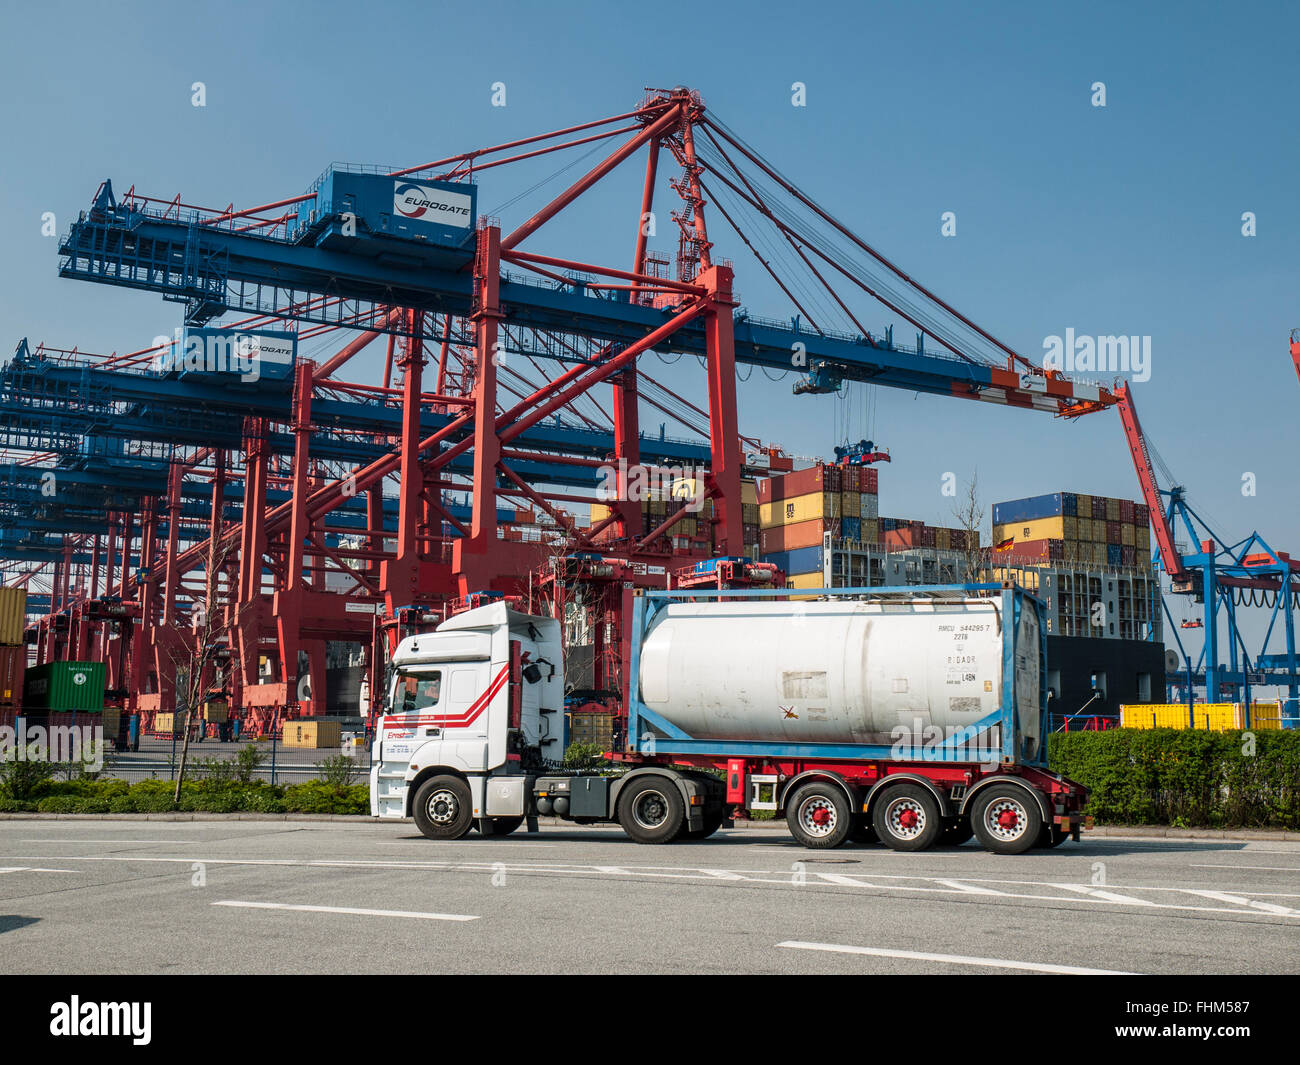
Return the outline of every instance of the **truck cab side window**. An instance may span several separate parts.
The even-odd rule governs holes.
[[[441,677],[441,670],[430,673],[421,673],[405,674],[399,683],[400,704],[399,712],[415,712],[436,705],[440,699]]]

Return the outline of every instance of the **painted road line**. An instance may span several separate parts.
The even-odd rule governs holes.
[[[1183,889],[1184,893],[1198,896],[1235,905],[1245,906],[1267,912],[1285,916],[1300,915],[1300,911],[1294,910],[1288,907],[1276,904],[1263,902],[1224,892],[1201,890]]]
[[[876,888],[874,884],[858,879],[851,875],[831,873],[815,872],[816,876],[823,881],[834,884],[859,888]]]
[[[1222,869],[1259,871],[1279,871],[1300,874],[1300,866],[1288,867],[1245,866],[1225,864],[1194,864],[1188,868]]]
[[[370,916],[461,922],[466,922],[481,919],[475,915],[444,914],[425,912],[325,906],[285,904],[264,902],[235,900],[224,900],[210,903],[214,906],[319,913]]]
[[[1112,902],[1132,905],[1147,906],[1153,906],[1158,905],[1150,900],[1105,891],[1085,885],[1060,884],[1056,883],[1049,886]]]
[[[782,948],[798,949],[950,964],[997,968],[1044,973],[1075,975],[1138,975],[1130,972],[980,957],[929,953],[835,944],[829,944],[794,941],[785,941],[775,945]]]
[[[1011,893],[965,883],[960,881],[936,878],[933,882],[953,888],[964,893],[1008,897],[1013,897]]]
[[[0,867],[0,874],[14,873],[19,872],[54,873],[72,873],[76,870],[30,867],[23,867]]]

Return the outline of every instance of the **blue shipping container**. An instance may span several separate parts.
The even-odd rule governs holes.
[[[856,541],[861,539],[861,521],[860,517],[843,517],[841,520],[841,531],[843,538]]]
[[[821,546],[814,546],[787,551],[776,552],[762,556],[761,560],[775,565],[786,575],[820,571],[823,567]]]
[[[1107,563],[1113,566],[1117,566],[1121,565],[1122,559],[1122,546],[1115,544],[1107,544]]]
[[[1021,522],[1063,515],[1063,493],[1053,493],[1044,495],[999,503],[993,505],[993,521],[995,525]],[[1075,502],[1077,510],[1077,497],[1072,497]]]

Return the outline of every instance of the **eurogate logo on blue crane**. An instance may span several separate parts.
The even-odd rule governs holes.
[[[431,186],[408,182],[399,181],[394,184],[394,211],[402,216],[413,220],[440,221],[446,224],[467,226],[471,217],[472,201],[469,195]]]

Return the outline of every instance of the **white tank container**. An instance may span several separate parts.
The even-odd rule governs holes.
[[[886,742],[896,726],[951,728],[970,725],[998,710],[1002,697],[1005,640],[1001,602],[973,597],[969,600],[673,602],[659,614],[642,644],[639,677],[642,702],[695,739],[853,744]],[[1038,620],[1032,611],[1024,610],[1017,635],[1017,694],[1029,710],[1019,731],[1037,741],[1038,728]]]

